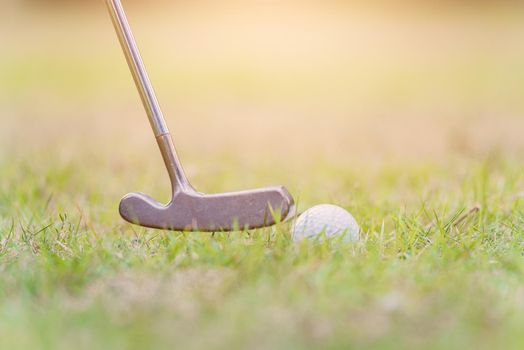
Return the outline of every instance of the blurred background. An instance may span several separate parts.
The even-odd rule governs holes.
[[[302,171],[310,171],[320,163],[351,167],[425,160],[478,159],[501,154],[521,160],[524,153],[524,6],[518,1],[206,1],[123,1],[131,24],[184,164],[200,189],[214,191],[272,183],[279,183]],[[0,154],[3,163],[22,162],[48,164],[46,160],[71,164],[78,172],[103,171],[109,175],[122,170],[124,177],[137,180],[138,172],[165,179],[154,139],[103,1],[3,0],[0,27]],[[231,183],[215,182],[207,178],[230,171]],[[252,168],[262,169],[264,181],[249,176]],[[132,182],[118,187],[119,193],[130,185],[145,187]]]
[[[163,202],[170,198],[169,184],[159,152],[103,0],[0,0],[0,348],[11,349],[22,341],[26,348],[76,349],[123,348],[201,348],[364,348],[420,348],[431,343],[431,348],[522,349],[524,291],[522,255],[524,224],[524,1],[396,0],[254,0],[122,0],[185,168],[196,189],[210,193],[285,184],[303,209],[318,203],[333,203],[350,210],[362,227],[362,242],[349,246],[292,244],[286,227],[232,235],[171,234],[129,225],[118,216],[118,200],[129,191],[142,191]]]

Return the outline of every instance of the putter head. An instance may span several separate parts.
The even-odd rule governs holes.
[[[253,190],[209,195],[191,191],[180,191],[175,193],[170,203],[165,206],[143,193],[132,193],[125,196],[120,202],[120,214],[128,222],[146,227],[179,231],[203,231],[207,232],[230,231],[259,228],[273,225],[294,215],[294,200],[286,188],[279,186]]]

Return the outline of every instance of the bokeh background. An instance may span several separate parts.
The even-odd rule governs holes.
[[[211,192],[286,182],[308,202],[308,187],[331,181],[325,169],[349,169],[356,172],[387,164],[401,165],[421,161],[459,163],[502,155],[521,160],[524,153],[524,40],[524,6],[515,1],[232,1],[123,1],[185,167],[199,189]],[[123,193],[132,189],[148,190],[148,183],[168,185],[152,135],[103,1],[3,0],[0,27],[0,155],[6,164],[67,164],[71,173],[102,174],[103,181],[85,182],[87,197],[91,187],[105,186],[113,202]],[[327,190],[330,196],[340,200],[346,195]],[[155,194],[166,199],[165,189]]]
[[[143,191],[163,202],[169,200],[169,183],[156,145],[103,1],[0,0],[0,347],[8,349],[129,349],[292,348],[523,349],[524,299],[523,233],[524,87],[524,8],[521,1],[385,1],[285,0],[278,1],[122,0],[188,175],[199,191],[218,192],[285,183],[298,201],[300,210],[319,203],[335,203],[352,212],[362,228],[361,241],[350,245],[293,243],[288,224],[252,232],[205,234],[148,230],[125,223],[118,215],[119,198],[129,191]]]

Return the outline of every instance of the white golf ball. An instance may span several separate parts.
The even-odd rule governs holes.
[[[339,235],[344,235],[344,241],[355,241],[359,239],[360,233],[360,229],[356,221],[350,213],[344,209],[334,205],[324,204],[315,206],[307,210],[298,217],[294,223],[292,229],[292,236],[295,241],[299,241],[305,238],[313,238],[321,234],[325,234],[325,237],[333,237]]]

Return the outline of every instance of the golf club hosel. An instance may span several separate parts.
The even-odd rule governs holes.
[[[169,133],[167,126],[150,80],[136,43],[120,0],[106,0],[107,5],[113,21],[114,26],[136,85],[137,87],[154,133],[156,137]]]
[[[178,191],[191,192],[195,191],[189,182],[178,157],[170,134],[168,133],[156,137],[157,143],[160,149],[167,171],[169,175],[172,187],[173,197]]]

